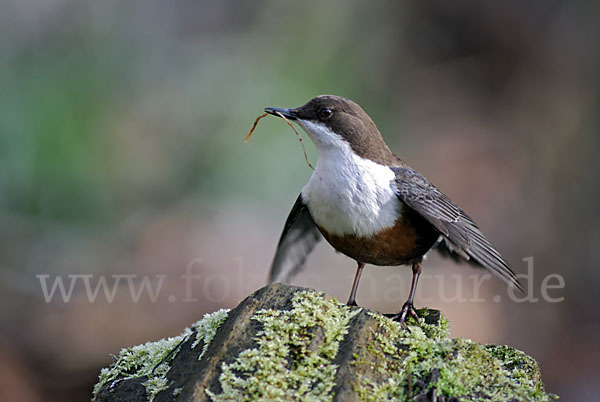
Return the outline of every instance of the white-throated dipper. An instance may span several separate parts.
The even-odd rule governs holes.
[[[317,163],[313,173],[297,199],[286,221],[271,268],[270,277],[271,282],[286,282],[303,267],[306,258],[322,236],[337,250],[355,260],[358,266],[347,305],[356,305],[355,297],[360,277],[365,264],[384,266],[411,265],[413,274],[409,297],[394,319],[403,323],[409,314],[418,318],[412,305],[424,255],[434,246],[444,254],[486,268],[509,284],[521,289],[518,279],[500,254],[484,236],[473,220],[451,200],[420,174],[408,166],[390,150],[371,118],[354,101],[337,96],[323,95],[314,98],[303,106],[291,109],[281,108],[265,108],[266,112],[275,115],[280,114],[300,125],[315,144],[317,152]]]

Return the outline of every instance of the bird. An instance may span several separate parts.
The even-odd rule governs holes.
[[[406,301],[392,319],[403,324],[409,315],[419,320],[413,303],[424,255],[433,248],[458,261],[466,261],[475,266],[487,269],[511,286],[523,290],[516,275],[502,256],[486,238],[472,218],[421,174],[409,166],[389,148],[372,119],[357,103],[344,97],[333,95],[319,95],[302,106],[294,108],[266,107],[265,113],[285,118],[299,125],[313,142],[317,153],[317,162],[309,181],[301,190],[284,225],[272,263],[269,278],[270,282],[287,282],[304,267],[306,258],[323,237],[334,249],[356,261],[357,267],[347,305],[357,306],[356,295],[361,275],[366,264],[381,266],[410,266],[412,270],[411,287]]]

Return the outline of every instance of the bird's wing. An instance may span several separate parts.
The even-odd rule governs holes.
[[[396,176],[395,182],[398,197],[408,206],[416,211],[437,229],[441,233],[446,251],[450,251],[450,255],[459,256],[467,260],[473,260],[476,264],[486,268],[509,284],[522,289],[515,274],[500,254],[484,236],[474,221],[451,200],[434,186],[423,176],[409,167],[392,168]]]
[[[432,248],[434,248],[443,258],[447,258],[452,260],[458,264],[467,263],[475,267],[480,268],[484,268],[481,264],[472,258],[461,250],[457,249],[446,237],[440,236]]]
[[[276,253],[273,260],[270,273],[270,282],[287,282],[297,273],[302,269],[307,256],[321,239],[321,235],[300,195],[297,199],[287,219],[277,247]]]

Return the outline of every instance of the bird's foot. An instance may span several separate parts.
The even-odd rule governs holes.
[[[415,309],[414,308],[413,304],[407,301],[403,306],[401,310],[396,315],[392,317],[392,320],[399,322],[400,324],[405,323],[406,320],[409,313],[417,322],[419,320],[419,316],[417,314]]]
[[[352,306],[356,307],[358,306],[355,299],[353,298],[352,298],[348,300],[346,304],[348,306]]]

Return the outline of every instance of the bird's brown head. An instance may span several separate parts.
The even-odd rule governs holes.
[[[363,158],[372,160],[382,164],[395,164],[398,160],[388,148],[373,121],[359,105],[351,100],[336,95],[321,95],[312,99],[304,105],[293,109],[273,108],[266,108],[265,111],[272,114],[280,113],[290,120],[295,120],[307,133],[313,141],[319,151],[334,147],[349,145],[354,152]]]

